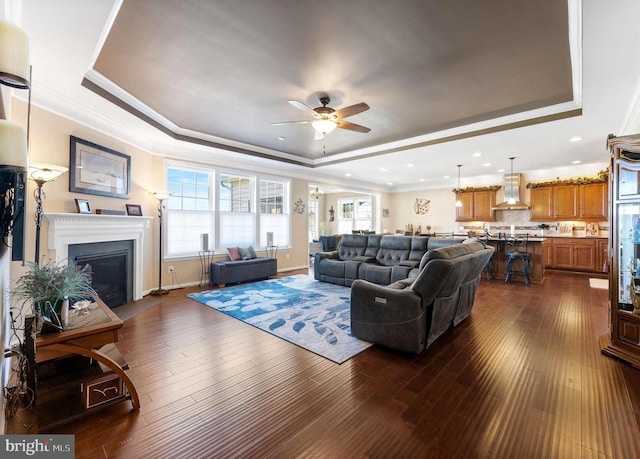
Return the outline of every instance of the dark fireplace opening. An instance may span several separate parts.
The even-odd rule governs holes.
[[[99,296],[111,309],[132,301],[133,293],[133,241],[128,241],[121,241],[75,244],[69,246],[69,261],[80,267],[88,265],[92,280],[92,286]]]

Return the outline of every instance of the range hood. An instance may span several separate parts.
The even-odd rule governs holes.
[[[529,206],[524,203],[520,200],[520,195],[522,180],[522,175],[518,172],[513,174],[508,174],[504,175],[503,182],[504,197],[505,201],[498,204],[491,209],[493,210],[528,210]],[[510,204],[508,202],[510,198],[514,199],[516,203]]]

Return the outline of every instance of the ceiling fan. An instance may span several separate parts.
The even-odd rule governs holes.
[[[322,106],[313,108],[297,100],[289,100],[288,102],[295,107],[310,114],[315,119],[303,121],[276,122],[271,125],[298,124],[311,124],[316,131],[314,138],[318,140],[322,139],[336,128],[345,129],[363,133],[368,133],[371,129],[364,126],[349,122],[343,119],[363,112],[371,108],[365,103],[360,103],[336,110],[328,106],[330,99],[328,96],[323,96],[318,99]]]

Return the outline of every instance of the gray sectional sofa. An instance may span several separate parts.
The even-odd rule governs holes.
[[[470,314],[482,271],[494,253],[494,248],[470,239],[464,243],[429,250],[422,258],[416,272],[416,276],[394,282],[389,285],[380,285],[364,280],[354,280],[351,289],[351,333],[355,336],[391,348],[414,353],[420,353],[451,327],[459,324]]]
[[[475,239],[392,235],[344,235],[336,251],[315,253],[314,274],[316,280],[351,286],[351,334],[358,337],[390,348],[413,353],[420,353],[451,327],[457,325],[470,314],[482,272],[494,253],[494,248]]]
[[[319,252],[315,254],[314,265],[314,276],[316,280],[342,285],[349,286],[357,279],[366,280],[376,284],[385,285],[404,279],[417,276],[419,264],[422,258],[428,250],[461,243],[466,238],[451,238],[420,236],[388,235],[343,235],[336,250],[329,252]]]

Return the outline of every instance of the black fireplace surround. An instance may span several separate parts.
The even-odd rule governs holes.
[[[69,262],[81,267],[89,264],[92,280],[92,286],[102,300],[112,309],[131,301],[133,297],[133,240],[126,240],[122,241],[116,241],[74,244],[70,244],[68,248],[68,258]]]

